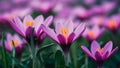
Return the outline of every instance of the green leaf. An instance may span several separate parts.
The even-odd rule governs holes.
[[[65,61],[63,53],[59,50],[58,49],[55,55],[55,68],[65,68],[66,66],[65,65]]]
[[[52,46],[53,46],[54,43],[50,43],[52,44],[46,45],[42,47],[37,50],[37,55],[36,53],[37,58],[35,58],[39,60],[39,62],[38,62],[41,67],[44,67],[44,64],[40,53],[44,50]]]
[[[46,49],[52,46],[53,46],[54,43],[50,43],[52,44],[44,45],[43,47],[39,48],[37,52],[37,57],[40,53],[41,52]]]
[[[2,33],[2,52],[4,63],[4,68],[8,68],[8,65],[7,60],[5,47],[4,42],[4,33]]]
[[[12,49],[12,57],[15,58],[15,50],[14,41],[12,39],[12,46],[13,44]],[[14,59],[12,59],[12,68],[14,68]]]

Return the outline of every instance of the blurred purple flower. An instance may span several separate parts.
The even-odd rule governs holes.
[[[31,3],[32,4],[30,4],[33,9],[41,11],[41,12],[46,14],[47,13],[51,11],[55,6],[57,3],[57,1],[55,0],[32,0]]]
[[[34,36],[34,40],[36,44],[37,45],[41,44],[44,39],[46,36],[46,35],[41,28],[41,24],[43,24],[47,26],[50,26],[52,22],[53,18],[54,17],[50,16],[44,21],[44,19],[42,15],[40,15],[34,19],[33,20],[32,16],[28,15],[24,17],[23,22],[22,24],[22,21],[17,17],[15,17],[14,20],[13,19],[10,23],[13,29],[22,36],[28,41],[29,44],[30,40],[30,36],[33,28],[34,28],[34,34],[33,32]]]
[[[93,14],[94,16],[94,14],[98,14],[101,15],[102,13],[102,15],[110,13],[115,7],[116,6],[116,2],[104,2],[100,5],[96,5],[92,7],[90,11],[92,15]]]
[[[119,20],[120,16],[116,15],[114,16],[113,16],[109,18],[106,19],[104,25],[106,28],[114,33],[116,33],[118,30],[120,26],[120,18]]]
[[[1,7],[0,7],[0,21],[1,23],[5,22],[7,24],[8,23],[8,19],[10,19],[10,18],[13,19],[14,16],[24,17],[26,14],[31,14],[32,13],[32,10],[31,7],[29,7],[29,3],[28,2],[25,2],[23,3],[22,1],[24,0],[21,0],[22,3],[18,3],[16,4],[17,1],[20,1],[20,0],[2,0],[0,2]],[[25,1],[25,0],[24,1]],[[27,1],[28,1],[28,0]]]
[[[61,22],[55,23],[55,32],[54,30],[50,28],[45,25],[43,25],[41,26],[45,33],[53,40],[59,44],[65,53],[66,54],[68,54],[70,46],[75,40],[79,38],[84,31],[85,29],[85,23],[81,23],[76,27],[75,27],[73,22],[69,20],[63,23],[64,22]]]
[[[83,0],[85,3],[86,4],[91,6],[95,4],[94,3],[97,1],[95,0]]]
[[[100,36],[101,38],[102,33],[103,35],[104,29],[105,28],[101,28],[98,26],[94,26],[91,28],[92,27],[87,27],[83,34],[81,35],[88,40],[90,42],[94,40],[97,40]]]
[[[91,12],[88,12],[89,10],[81,6],[78,6],[72,9],[73,11],[72,10],[73,15],[74,15],[81,19],[82,20],[86,19],[91,16]]]
[[[86,54],[96,62],[98,66],[101,66],[102,66],[107,59],[112,56],[117,52],[118,48],[117,46],[116,48],[112,50],[113,45],[112,41],[109,41],[102,49],[99,44],[100,43],[98,43],[95,41],[93,41],[91,45],[91,50],[89,51],[85,46],[81,46],[82,49],[85,54]],[[99,68],[100,67],[98,67],[98,68]]]
[[[14,45],[16,54],[21,54],[25,47],[25,40],[24,39],[20,39],[18,36],[17,34],[16,36],[16,34],[12,36],[11,34],[7,34],[7,36],[5,42],[5,47],[8,52],[12,52],[13,44],[14,41]],[[13,41],[13,42],[12,43],[12,41]]]
[[[90,24],[96,25],[100,27],[102,27],[104,23],[104,18],[106,17],[102,16],[95,16],[93,17],[89,20]]]

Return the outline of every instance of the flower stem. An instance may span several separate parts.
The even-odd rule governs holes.
[[[32,54],[33,64],[32,62],[33,66],[32,68],[36,68],[35,65],[36,52],[35,50],[36,50],[34,43],[34,39],[33,36],[34,28],[31,33],[30,40],[31,48]]]
[[[85,68],[88,68],[88,56],[86,54],[85,59]]]
[[[4,42],[4,33],[2,33],[2,54],[4,62],[4,68],[8,68],[7,60],[5,47]]]
[[[12,68],[14,68],[14,64],[15,52],[14,41],[12,39],[12,46],[13,44],[12,51],[12,59],[13,57],[12,62]]]
[[[97,65],[97,68],[103,68],[103,65]]]

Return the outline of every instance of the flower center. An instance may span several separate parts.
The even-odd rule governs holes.
[[[26,26],[29,27],[33,27],[34,26],[34,22],[26,22]]]
[[[99,25],[102,25],[103,19],[101,16],[99,19]]]
[[[69,31],[68,28],[64,28],[66,29],[60,29],[60,33],[66,38],[66,43],[67,41]]]
[[[10,48],[14,47],[12,46],[17,47],[19,43],[20,42],[16,41],[12,42],[11,40],[10,44]],[[14,42],[14,46],[13,44]]]
[[[98,49],[97,47],[96,51],[100,52],[100,54],[103,54],[105,50],[103,49],[105,48],[103,48],[99,50]]]
[[[95,39],[94,38],[95,35],[93,31],[90,31],[88,34],[88,35],[91,39]]]
[[[117,28],[117,25],[115,21],[113,21],[109,22],[110,29],[111,28]]]

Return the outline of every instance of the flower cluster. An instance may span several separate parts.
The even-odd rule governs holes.
[[[119,64],[119,52],[118,48],[120,43],[120,30],[119,32],[120,24],[120,17],[119,10],[118,5],[119,7],[119,1],[117,0],[85,0],[0,0],[0,40],[3,42],[0,42],[0,53],[1,51],[0,60],[0,68],[8,68],[8,66],[15,68],[19,67],[19,66],[24,68],[28,66],[28,68],[49,68],[51,65],[51,68],[80,68],[84,66],[88,67],[91,65],[87,64],[92,60],[88,60],[87,56],[93,59],[99,68],[103,67],[103,64],[112,56],[118,51],[118,54],[115,55],[115,59],[111,59],[112,62],[107,64],[110,64],[113,66],[120,67]],[[105,44],[106,45],[102,48],[100,47]],[[90,46],[90,52],[87,46]],[[84,58],[82,58],[85,56],[86,53],[88,55]],[[19,57],[18,61],[15,59]],[[105,67],[109,66],[105,64]],[[117,47],[115,48],[112,50],[113,47]],[[86,46],[81,46],[81,45],[85,45]],[[1,35],[2,33],[2,37],[1,39]],[[2,64],[4,61],[4,65]],[[83,54],[84,51],[85,54]],[[114,63],[114,65],[111,64]],[[94,66],[91,67],[94,68]],[[55,44],[50,44],[53,43]],[[10,61],[7,60],[9,59]]]

